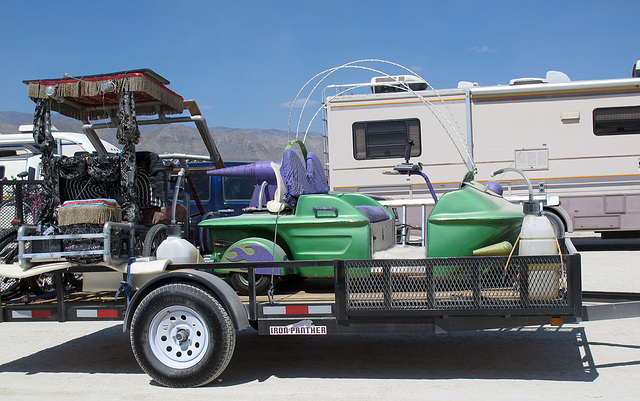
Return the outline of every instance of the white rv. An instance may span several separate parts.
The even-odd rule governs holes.
[[[607,233],[640,230],[640,77],[640,62],[634,66],[632,78],[588,81],[571,81],[563,73],[549,72],[545,79],[529,78],[513,80],[507,85],[481,87],[469,82],[461,82],[458,88],[437,91],[419,86],[415,77],[396,77],[374,78],[370,84],[371,93],[353,94],[338,88],[361,86],[356,84],[329,87],[337,94],[325,97],[327,170],[331,190],[362,192],[394,199],[415,199],[428,197],[429,192],[421,177],[382,175],[403,161],[407,142],[412,140],[411,163],[421,163],[438,194],[455,189],[469,168],[477,167],[476,178],[481,182],[496,180],[503,184],[505,196],[516,200],[526,195],[524,180],[515,174],[492,177],[492,172],[504,167],[515,167],[527,172],[538,198],[545,200],[545,209],[561,218],[566,230],[592,230]]]

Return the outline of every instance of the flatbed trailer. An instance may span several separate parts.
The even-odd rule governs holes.
[[[637,294],[618,294],[621,303],[609,303],[604,310],[602,300],[607,294],[599,294],[600,302],[587,305],[583,303],[580,256],[569,239],[564,239],[561,255],[468,257],[411,259],[327,260],[243,263],[248,269],[249,283],[254,283],[255,269],[280,266],[333,267],[336,275],[332,278],[314,279],[280,288],[277,295],[256,296],[255,284],[250,284],[250,296],[241,297],[222,279],[212,273],[213,263],[168,265],[167,272],[148,281],[128,299],[122,295],[116,299],[113,292],[84,292],[66,293],[62,285],[57,286],[56,294],[50,298],[25,298],[3,303],[0,317],[6,322],[47,321],[123,321],[123,331],[130,331],[130,340],[135,355],[142,368],[158,383],[173,387],[203,386],[222,373],[233,353],[237,331],[252,328],[260,335],[329,335],[339,333],[373,333],[408,332],[435,333],[548,324],[557,325],[611,317],[611,310],[625,311],[617,317],[637,316],[640,303]],[[76,266],[63,272],[101,271],[108,268],[99,266]],[[62,271],[56,271],[55,278],[62,281]],[[225,267],[217,262],[215,268]]]

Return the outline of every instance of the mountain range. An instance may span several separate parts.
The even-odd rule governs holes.
[[[284,149],[290,139],[286,131],[274,129],[245,129],[221,127],[209,127],[223,160],[228,161],[243,161],[280,160]],[[158,153],[178,153],[206,155],[206,151],[195,125],[179,124],[141,126],[141,140],[135,149],[152,151]],[[33,115],[28,113],[8,111],[0,111],[0,133],[17,133],[19,125],[32,123]],[[52,123],[59,131],[72,132],[82,132],[82,122],[52,112]],[[322,158],[323,148],[323,139],[320,133],[310,132],[304,143],[308,151],[312,151]],[[102,129],[97,131],[100,138],[120,147],[116,141],[116,129]]]

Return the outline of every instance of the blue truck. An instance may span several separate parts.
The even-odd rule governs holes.
[[[205,212],[192,219],[194,229],[193,236],[195,245],[199,247],[203,254],[211,254],[208,238],[208,230],[195,228],[197,223],[205,219],[239,215],[243,213],[243,209],[249,205],[257,180],[252,178],[215,176],[205,173],[215,168],[214,162],[193,162],[188,164],[195,189],[187,185],[185,189],[189,197],[189,211],[198,211],[198,206],[195,198],[196,192]],[[225,166],[232,167],[249,163],[247,162],[225,162]]]

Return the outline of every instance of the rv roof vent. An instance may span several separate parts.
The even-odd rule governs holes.
[[[640,77],[640,60],[638,60],[634,65],[632,73],[632,77]]]
[[[459,81],[458,85],[458,89],[466,89],[474,87],[478,87],[480,85],[476,82],[462,81]]]
[[[413,91],[427,90],[428,85],[424,80],[412,75],[399,75],[397,76],[387,76],[373,77],[371,80],[371,87],[372,93],[378,93],[399,92],[406,91],[406,85]]]
[[[541,78],[530,77],[524,78],[519,78],[510,80],[510,85],[540,84],[545,83],[557,83],[570,82],[570,79],[567,74],[559,71],[547,71],[545,79]]]
[[[519,78],[510,80],[510,85],[518,85],[533,84],[537,84],[546,83],[546,80],[545,80],[541,78],[527,77],[529,78]]]

